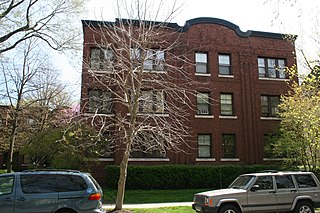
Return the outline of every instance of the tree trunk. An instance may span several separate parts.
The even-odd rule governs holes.
[[[121,163],[120,166],[120,174],[118,182],[118,188],[117,192],[116,205],[114,210],[122,210],[123,203],[124,199],[125,188],[127,175],[128,161],[130,154],[130,146],[128,146],[127,145],[126,150]]]
[[[12,129],[10,139],[10,145],[9,154],[7,162],[7,173],[11,173],[13,168],[13,157],[15,141],[17,125],[17,119],[14,119],[12,126]]]

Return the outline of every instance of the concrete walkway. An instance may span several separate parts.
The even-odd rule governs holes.
[[[157,203],[139,204],[124,204],[123,207],[124,209],[139,208],[155,208],[166,207],[183,206],[190,206],[191,209],[191,207],[193,202],[180,202],[176,203]],[[113,209],[115,206],[115,204],[104,204],[103,207],[105,209]]]
[[[194,202],[179,202],[177,203],[158,203],[140,204],[124,204],[123,207],[125,209],[144,208],[157,208],[166,207],[183,206],[190,206],[190,209],[193,203]],[[115,206],[115,204],[104,204],[103,207],[105,209],[113,209]],[[316,213],[320,213],[320,211],[318,210],[314,212]]]

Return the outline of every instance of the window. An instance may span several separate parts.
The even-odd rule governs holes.
[[[258,65],[259,77],[270,78],[275,78],[284,79],[286,78],[285,69],[286,64],[284,59],[265,58],[258,58]]]
[[[90,67],[92,70],[103,71],[111,71],[113,70],[113,66],[114,56],[112,50],[104,48],[91,48],[90,63]]]
[[[74,175],[57,175],[56,178],[57,183],[58,187],[58,191],[60,192],[77,191],[81,191],[87,189],[88,186],[87,185],[85,181],[82,177]]]
[[[142,51],[141,49],[136,48],[132,48],[130,54],[131,60],[135,68],[138,68],[142,66],[144,70],[153,71],[164,71],[164,67],[165,57],[164,51],[159,49],[150,49],[143,52]],[[144,59],[143,63],[142,61],[142,56]]]
[[[220,54],[218,55],[219,69],[219,74],[224,75],[230,75],[232,74],[230,64],[231,66],[230,61],[230,55],[224,54]]]
[[[258,178],[254,185],[258,185],[259,186],[259,190],[272,190],[273,188],[273,183],[272,176],[260,176],[262,177],[258,177]]]
[[[207,158],[211,157],[211,135],[209,134],[199,134],[198,137],[198,157],[201,158]]]
[[[162,135],[156,132],[148,131],[141,131],[135,136],[133,145],[132,146],[132,151],[130,155],[130,157],[135,158],[165,158],[166,156],[165,144],[166,140]]]
[[[233,134],[222,134],[222,138],[223,152],[223,158],[236,158],[236,136]]]
[[[208,73],[208,66],[207,53],[202,53],[199,52],[195,53],[196,69],[196,73],[200,73],[204,74]]]
[[[233,94],[231,94],[221,93],[220,96],[220,111],[221,115],[234,115],[233,108]]]
[[[284,189],[295,188],[292,177],[291,175],[283,175],[279,176],[275,176],[276,181],[277,189]]]
[[[165,103],[164,92],[161,90],[144,90],[142,91],[141,92],[141,96],[139,100],[139,112],[148,113],[164,113],[165,109]]]
[[[112,101],[111,92],[98,89],[92,89],[94,90],[89,90],[89,112],[94,113],[96,112],[101,113],[112,113]]]
[[[304,175],[300,174],[302,175],[294,175],[297,182],[299,188],[306,188],[317,187],[317,185],[311,175]]]
[[[209,93],[204,93],[200,92],[198,93],[197,94],[197,114],[200,115],[209,115],[210,113],[209,114],[210,106],[209,97]]]
[[[52,193],[57,192],[57,184],[55,179],[55,175],[39,174],[33,174],[31,175],[22,175],[20,176],[21,184],[22,191],[27,194],[44,193]]]
[[[261,95],[261,116],[264,117],[277,117],[278,109],[278,107],[280,100],[279,96],[275,96]]]
[[[14,176],[3,176],[5,177],[0,177],[0,195],[11,194],[13,190]]]

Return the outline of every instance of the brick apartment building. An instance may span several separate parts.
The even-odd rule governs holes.
[[[198,109],[189,111],[189,117],[190,137],[194,141],[187,153],[169,153],[166,157],[148,156],[131,158],[129,163],[152,164],[166,163],[187,164],[215,164],[226,163],[259,164],[269,162],[273,160],[269,152],[270,147],[265,140],[267,134],[272,133],[279,124],[281,119],[276,114],[280,96],[288,91],[288,79],[284,71],[284,67],[290,67],[296,63],[294,53],[295,49],[294,44],[284,39],[284,35],[275,33],[255,31],[242,32],[238,26],[225,20],[213,18],[195,18],[188,21],[181,27],[173,23],[166,24],[173,31],[179,31],[180,39],[184,45],[186,56],[195,64],[186,68],[188,72],[192,74],[194,80],[213,83],[208,88],[199,90],[194,100],[194,106]],[[97,49],[94,41],[97,36],[93,29],[98,28],[102,23],[111,25],[117,22],[83,21],[84,40],[81,99],[81,109],[86,113],[90,113],[90,106],[94,96],[99,94],[89,93],[97,86],[89,73],[89,69],[93,69]],[[110,157],[100,159],[109,164],[119,164],[120,156],[116,153]],[[159,57],[163,60],[168,60],[162,53]],[[210,104],[209,99],[216,100],[216,104]]]

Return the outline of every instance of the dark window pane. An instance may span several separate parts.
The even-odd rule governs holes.
[[[58,189],[59,192],[78,191],[85,190],[87,189],[87,185],[85,181],[82,177],[74,175],[57,175],[57,179]]]
[[[275,176],[276,180],[277,187],[278,189],[282,189],[295,188],[291,175],[285,175],[281,176]]]
[[[317,186],[311,175],[295,175],[295,178],[297,182],[299,188],[304,188],[317,187]]]
[[[273,188],[273,183],[272,176],[261,176],[263,177],[259,177],[254,185],[258,185],[259,186],[259,190],[272,190]]]
[[[41,174],[34,174],[32,175],[21,175],[20,178],[21,183],[22,191],[27,194],[38,193],[50,193],[57,192],[57,186],[55,178],[55,175]]]
[[[222,136],[223,154],[223,158],[235,158],[236,156],[236,138],[234,134],[223,134]]]

